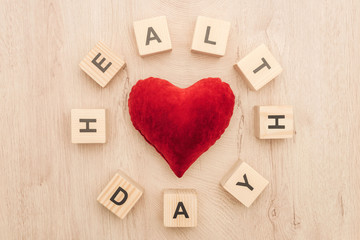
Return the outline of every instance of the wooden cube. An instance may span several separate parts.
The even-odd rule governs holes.
[[[142,195],[144,191],[142,187],[123,172],[120,169],[110,181],[100,194],[96,200],[117,216],[123,220],[130,210],[131,210]]]
[[[168,51],[171,51],[172,49],[171,41],[167,23],[167,20],[165,16],[161,16],[153,18],[147,19],[134,22],[134,30],[138,49],[140,56],[145,56]]]
[[[105,109],[71,109],[71,125],[72,143],[106,143],[106,117]]]
[[[197,223],[197,194],[195,190],[191,189],[168,189],[164,191],[164,227],[196,227]]]
[[[268,184],[268,181],[247,164],[245,162],[239,161],[231,169],[224,177],[221,182],[221,185],[233,196],[247,207],[249,207],[255,200],[265,188]]]
[[[242,77],[247,83],[249,87],[253,90],[257,91],[277,76],[282,72],[282,68],[264,44],[262,44],[243,58],[236,64],[234,65],[235,69],[239,72]]]
[[[79,65],[82,70],[86,73],[101,86],[105,87],[118,71],[125,66],[125,62],[115,55],[103,42],[99,41],[95,47],[86,55]]]
[[[277,139],[292,138],[294,130],[293,119],[293,110],[292,106],[254,106],[255,125],[254,123],[255,129],[255,135],[260,139]]]
[[[203,53],[215,56],[220,57],[225,55],[228,38],[230,30],[230,22],[225,21],[206,17],[200,16],[197,18],[191,49],[194,53],[195,52]]]

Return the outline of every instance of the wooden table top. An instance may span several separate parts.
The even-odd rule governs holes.
[[[114,0],[92,1],[20,1],[0,0],[0,17],[0,197],[0,239],[237,239],[360,239],[359,221],[360,215],[359,159],[360,125],[360,1],[296,1],[192,0],[170,1],[163,0],[123,1]],[[181,180],[177,178],[154,148],[147,143],[132,125],[128,111],[127,100],[132,86],[139,80],[151,76],[166,79],[180,87],[186,87],[205,77],[220,77],[231,86],[236,98],[234,113],[229,126],[219,141],[198,159]],[[267,45],[284,69],[281,75],[257,92],[250,90],[233,67],[238,60],[262,43]],[[95,200],[117,169],[122,169],[145,189],[144,195],[124,220],[119,219]],[[285,104],[294,106],[295,135],[292,140],[258,140],[254,134],[253,106]],[[269,181],[269,185],[249,209],[244,206],[222,188],[219,182],[233,164],[240,159],[244,160]],[[198,193],[199,214],[197,228],[164,228],[163,223],[163,190],[167,188],[195,188]],[[230,35],[225,56],[220,58],[189,52],[196,19],[199,15],[231,21]],[[133,28],[133,21],[162,15],[167,16],[173,51],[142,58],[138,55]],[[74,108],[107,108],[107,143],[92,145],[71,144],[70,111]],[[100,39],[126,62],[126,68],[117,74],[104,89],[79,69],[78,63]]]

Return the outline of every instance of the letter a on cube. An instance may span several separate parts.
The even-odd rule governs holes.
[[[191,189],[168,189],[164,191],[164,227],[196,227],[197,223],[197,194],[195,190]]]
[[[171,41],[166,18],[165,16],[160,16],[154,18],[146,19],[134,22],[134,30],[138,49],[140,56],[145,56],[168,51],[172,51]]]
[[[144,191],[142,187],[122,171],[118,170],[118,171],[115,175],[110,181],[100,194],[96,200],[117,216],[122,219],[124,219],[130,210],[131,210],[142,195]]]

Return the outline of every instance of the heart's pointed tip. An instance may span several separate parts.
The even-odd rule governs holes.
[[[186,171],[176,170],[174,170],[172,169],[174,173],[178,178],[182,178],[182,177]]]

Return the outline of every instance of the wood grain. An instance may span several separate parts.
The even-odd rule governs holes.
[[[91,49],[87,55],[83,58],[79,64],[79,67],[101,86],[105,87],[118,71],[122,69],[125,65],[124,61],[119,58],[114,54],[110,48],[105,45],[102,41],[99,41],[94,48]],[[95,65],[93,61],[95,61]]]
[[[117,171],[117,172],[107,185],[104,188],[97,198],[97,201],[109,210],[122,219],[124,219],[128,213],[135,205],[142,195],[144,191],[144,189],[129,177],[127,174],[120,170]]]
[[[257,91],[279,75],[283,69],[265,45],[262,44],[253,50],[245,56],[241,58],[242,59],[233,66],[239,73],[242,78],[247,83],[248,87],[255,91]]]
[[[137,44],[138,50],[140,56],[146,56],[160,53],[170,51],[172,50],[170,35],[167,22],[166,16],[159,16],[157,17],[144,19],[133,22],[135,38]]]
[[[225,55],[230,29],[230,22],[219,19],[210,18],[202,16],[198,16],[196,22],[193,35],[191,47],[191,51],[196,53],[200,53],[207,54],[218,57],[221,57]]]
[[[222,187],[243,204],[247,207],[250,207],[251,205],[259,196],[267,186],[270,183],[254,169],[246,163],[240,160],[232,166],[227,174],[222,178],[221,183]],[[244,184],[246,185],[241,185],[241,183]]]
[[[77,144],[77,143],[81,144],[98,143],[106,143],[106,109],[71,109],[71,135],[72,143]]]
[[[292,138],[294,134],[294,120],[293,107],[287,105],[277,106],[271,105],[273,106],[254,106],[254,128],[255,136],[261,139],[279,139]],[[284,128],[278,128],[282,126]]]
[[[198,206],[197,201],[197,194],[195,189],[165,189],[163,193],[163,205],[164,227],[196,227],[197,225]]]
[[[0,206],[0,239],[240,239],[360,239],[360,196],[359,177],[360,107],[359,67],[360,57],[360,2],[355,0],[299,1],[192,0],[170,1],[163,0],[43,1],[0,0],[0,97],[1,101],[0,194],[2,198]],[[186,87],[205,77],[220,77],[230,84],[236,96],[236,105],[230,125],[220,140],[195,163],[180,180],[175,176],[161,157],[132,126],[128,112],[127,101],[131,88],[138,80],[149,76],[165,78],[180,87]],[[250,91],[232,65],[261,43],[265,43],[283,68],[282,74],[257,92]],[[145,189],[144,195],[123,221],[95,201],[104,186],[113,176],[117,169],[122,169]],[[250,208],[246,208],[223,189],[219,182],[233,164],[241,158],[269,181],[269,185]],[[162,190],[167,188],[194,188],[198,195],[198,227],[189,229],[165,228],[163,224]],[[295,136],[288,140],[258,140],[254,134],[254,105],[290,105],[294,106]],[[199,15],[231,21],[231,27],[226,55],[220,58],[190,52],[191,43],[196,19]],[[163,15],[167,16],[173,51],[143,58],[138,55],[133,29],[133,21]],[[70,111],[77,108],[107,108],[107,143],[98,145],[79,145],[71,143]],[[79,69],[78,63],[100,39],[107,44],[127,65],[104,89]]]

